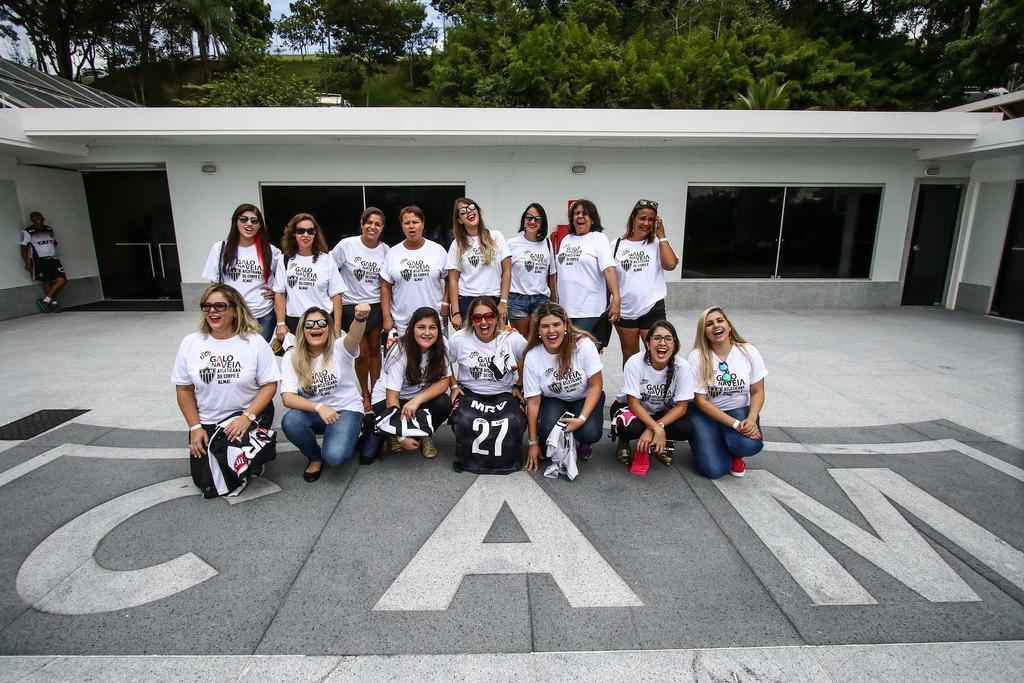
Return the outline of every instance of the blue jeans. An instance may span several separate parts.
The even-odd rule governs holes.
[[[711,479],[716,479],[730,472],[732,456],[744,458],[754,456],[762,450],[764,441],[748,438],[728,426],[718,422],[695,407],[688,412],[691,424],[690,446],[693,453],[695,467],[700,474]],[[749,406],[723,411],[730,416],[741,421],[748,416]]]
[[[529,318],[539,306],[549,301],[548,295],[539,294],[535,295],[522,294],[511,292],[509,296],[508,311],[509,318],[512,320],[524,320]]]
[[[273,309],[263,317],[257,318],[257,322],[260,327],[260,335],[269,343],[274,336],[276,328],[276,315]]]
[[[541,400],[537,421],[538,430],[537,434],[539,442],[543,445],[561,415],[565,412],[570,412],[578,416],[582,410],[585,399],[569,401],[544,396]],[[596,406],[582,427],[572,433],[580,444],[593,444],[601,439],[603,427],[605,397],[603,391]]]
[[[363,420],[363,413],[352,411],[339,411],[337,421],[330,425],[326,425],[318,413],[292,409],[287,412],[282,420],[282,428],[289,441],[296,446],[305,457],[312,462],[323,461],[330,465],[338,465],[349,459],[355,451]],[[322,451],[316,440],[316,434],[324,434],[324,441]]]

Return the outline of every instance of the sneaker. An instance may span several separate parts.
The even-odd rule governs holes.
[[[59,306],[57,302],[52,300],[50,301],[48,308],[48,312],[51,313],[56,313],[58,310]]]
[[[670,453],[667,448],[660,453],[653,451],[657,459],[666,466],[671,466],[673,459],[671,452]]]
[[[731,475],[735,477],[741,477],[745,476],[745,468],[746,470],[744,459],[740,457],[733,456],[731,466]]]
[[[619,463],[629,466],[631,454],[628,440],[620,438],[617,443],[616,450],[616,456]]]
[[[438,451],[431,438],[423,438],[421,444],[421,451],[424,458],[431,459],[437,457]]]
[[[402,451],[402,447],[399,441],[396,437],[393,436],[388,438],[388,450],[393,453],[399,453]]]
[[[36,300],[36,304],[39,309],[41,313],[50,313],[50,305],[41,298]]]

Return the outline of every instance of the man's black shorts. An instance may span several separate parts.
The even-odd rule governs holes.
[[[34,260],[34,274],[35,280],[50,283],[62,278],[66,279],[64,268],[59,259],[51,256],[46,258],[38,258]]]
[[[370,311],[369,316],[366,322],[366,331],[381,330],[383,325],[382,309],[379,303],[370,304]],[[354,318],[354,312],[356,304],[350,304],[342,306],[342,329],[347,333]]]

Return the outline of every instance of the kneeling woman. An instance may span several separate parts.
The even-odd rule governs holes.
[[[539,306],[536,312],[537,320],[532,331],[524,363],[524,392],[527,402],[527,419],[529,438],[527,469],[533,472],[537,467],[541,452],[540,443],[545,442],[558,421],[564,423],[566,431],[572,432],[581,446],[588,447],[599,440],[602,434],[604,401],[603,384],[603,367],[596,344],[588,334],[575,330],[564,309],[556,304],[547,303]],[[564,413],[571,413],[574,417],[560,419]]]
[[[469,326],[449,338],[449,359],[458,365],[453,400],[458,405],[451,419],[456,438],[456,471],[497,474],[514,472],[522,468],[522,436],[524,429],[524,417],[522,409],[522,385],[517,381],[527,341],[515,330],[499,332],[499,307],[492,297],[478,297],[469,306]]]
[[[373,411],[379,420],[397,409],[404,420],[417,420],[426,413],[427,424],[419,424],[420,430],[432,434],[447,418],[452,407],[448,394],[450,375],[444,339],[441,333],[441,319],[434,307],[422,307],[414,311],[402,338],[390,348],[384,361],[381,377],[374,386],[372,397]],[[437,457],[437,450],[430,436],[418,438],[406,437],[398,439],[399,446],[404,450],[420,449],[425,458]],[[384,436],[379,432],[364,439],[360,460],[363,465],[372,463],[378,452]]]
[[[765,400],[764,379],[767,373],[762,355],[737,332],[722,309],[715,306],[705,311],[698,320],[694,348],[688,356],[696,378],[695,399],[696,408],[691,415],[692,432],[690,442],[697,471],[708,478],[718,478],[728,472],[739,478],[745,474],[744,458],[754,456],[763,449],[763,443],[759,423],[759,415]]]
[[[304,311],[298,323],[299,333],[295,348],[286,353],[282,361],[282,401],[289,410],[282,419],[282,428],[288,438],[309,461],[302,478],[311,483],[319,479],[324,461],[332,465],[338,465],[350,458],[354,451],[360,434],[364,414],[361,391],[355,375],[354,366],[370,309],[369,305],[359,303],[355,310],[355,317],[349,332],[340,339],[336,337],[330,315],[318,306]],[[323,449],[317,444],[316,434],[324,434]]]
[[[652,324],[644,351],[629,358],[624,367],[623,385],[610,411],[618,435],[617,456],[621,463],[628,464],[631,456],[629,439],[638,439],[637,450],[643,451],[653,448],[654,454],[667,466],[672,462],[671,454],[665,449],[667,440],[683,440],[689,437],[688,425],[683,419],[687,412],[688,401],[694,397],[693,377],[689,364],[678,353],[680,344],[676,330],[671,323],[663,320]]]

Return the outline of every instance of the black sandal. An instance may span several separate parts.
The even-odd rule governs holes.
[[[317,481],[320,477],[322,473],[323,469],[322,463],[320,468],[314,472],[310,472],[308,469],[309,465],[308,464],[306,469],[303,474],[303,479],[307,482],[311,483]]]

